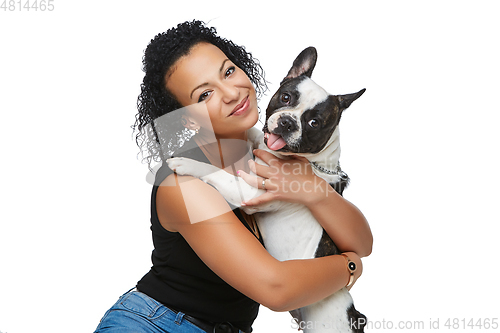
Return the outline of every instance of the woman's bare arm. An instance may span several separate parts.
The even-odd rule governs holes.
[[[281,262],[272,257],[254,236],[239,220],[233,213],[224,199],[216,190],[198,179],[187,176],[179,176],[172,174],[161,185],[157,194],[157,210],[160,221],[167,230],[178,232],[182,235],[205,264],[230,285],[254,300],[276,311],[287,311],[313,303],[328,296],[346,285],[349,277],[344,256],[334,256],[302,260],[293,260]],[[351,260],[355,261],[359,268],[355,278],[359,277],[362,270],[361,261],[355,253],[350,253]]]

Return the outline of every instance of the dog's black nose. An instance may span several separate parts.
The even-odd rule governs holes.
[[[281,116],[278,121],[278,126],[275,131],[276,134],[279,134],[296,130],[297,128],[295,121],[290,117],[288,116]],[[276,132],[279,131],[279,133]]]

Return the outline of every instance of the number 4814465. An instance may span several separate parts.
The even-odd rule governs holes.
[[[499,327],[498,318],[489,318],[469,319],[450,318],[445,322],[445,326],[449,329],[468,329],[466,328],[473,329],[486,329],[484,330],[493,329],[498,329]]]
[[[0,6],[0,10],[7,11],[54,11],[54,0],[23,0],[25,1],[19,0],[4,0]]]

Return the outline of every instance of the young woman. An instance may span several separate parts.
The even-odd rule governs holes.
[[[350,278],[345,257],[339,255],[303,260],[278,261],[266,252],[252,218],[226,202],[216,189],[193,177],[176,175],[164,162],[157,173],[152,193],[151,218],[154,247],[151,270],[138,283],[135,289],[124,294],[102,319],[96,332],[250,332],[260,304],[276,311],[288,311],[313,303],[346,286]],[[187,22],[156,36],[147,47],[143,61],[145,74],[138,103],[139,111],[134,128],[138,130],[137,143],[149,152],[147,160],[163,161],[171,155],[185,156],[216,165],[234,174],[238,171],[249,182],[265,186],[266,193],[243,204],[250,205],[275,200],[298,202],[307,206],[337,245],[358,266],[354,278],[358,278],[362,270],[361,258],[371,253],[372,236],[367,222],[358,209],[326,186],[313,192],[311,188],[289,189],[288,184],[316,184],[324,181],[314,175],[305,159],[280,160],[265,151],[255,150],[254,154],[271,166],[261,166],[245,159],[247,132],[258,120],[257,97],[266,89],[261,67],[244,48],[217,36],[215,29],[206,27],[201,21]],[[246,172],[249,166],[259,176],[253,178]],[[194,132],[190,141],[186,139]]]

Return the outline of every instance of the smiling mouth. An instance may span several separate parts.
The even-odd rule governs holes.
[[[249,96],[248,96],[244,98],[241,103],[238,104],[228,116],[237,115],[243,114],[249,107]]]

